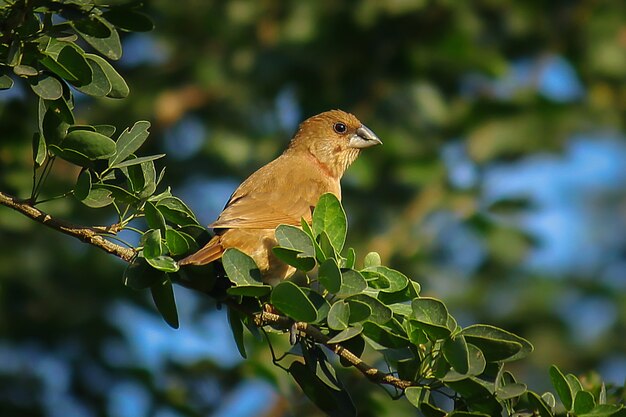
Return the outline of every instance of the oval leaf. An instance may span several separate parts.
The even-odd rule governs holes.
[[[321,196],[313,212],[312,226],[312,230],[315,236],[319,236],[322,232],[326,232],[332,246],[337,253],[341,252],[345,243],[347,231],[347,220],[345,212],[338,199],[333,193],[327,193]]]
[[[283,281],[274,288],[271,294],[271,304],[287,316],[297,321],[312,322],[316,320],[317,316],[317,312],[313,304],[302,290],[295,283],[288,281]]]

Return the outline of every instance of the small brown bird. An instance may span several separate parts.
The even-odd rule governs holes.
[[[278,244],[275,238],[275,228],[281,224],[300,226],[301,217],[311,223],[311,212],[321,195],[329,192],[341,199],[340,179],[347,168],[357,157],[361,149],[382,143],[378,137],[352,114],[339,110],[331,110],[309,118],[301,124],[283,154],[255,172],[242,183],[232,195],[216,221],[210,225],[216,234],[201,250],[179,261],[179,265],[204,265],[220,258],[227,248],[236,248],[252,257],[258,266],[266,282],[275,283],[292,275],[296,270],[275,257],[271,249]]]

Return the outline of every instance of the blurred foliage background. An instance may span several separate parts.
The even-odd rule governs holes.
[[[607,382],[623,383],[626,376],[626,110],[626,3],[611,0],[541,1],[484,0],[471,2],[410,0],[362,1],[293,0],[146,1],[146,12],[155,20],[154,32],[123,36],[124,54],[116,66],[132,88],[128,100],[92,100],[78,94],[76,113],[88,124],[105,123],[123,127],[145,118],[154,124],[144,153],[168,153],[157,165],[167,166],[166,181],[206,224],[213,220],[240,181],[281,152],[300,120],[333,107],[351,111],[380,136],[385,145],[364,153],[343,178],[343,197],[350,224],[348,243],[361,255],[372,249],[381,253],[384,263],[420,281],[425,294],[443,299],[463,326],[474,322],[493,323],[531,340],[537,351],[513,372],[537,391],[548,388],[548,365],[579,374],[595,369]],[[281,370],[273,366],[265,345],[250,339],[251,359],[241,360],[232,341],[224,312],[206,299],[177,287],[182,329],[172,331],[155,312],[148,295],[122,286],[123,262],[56,233],[2,207],[0,211],[0,414],[10,416],[280,416],[321,415]],[[21,85],[0,94],[0,189],[26,198],[32,181],[30,138],[37,127],[36,104],[29,89]],[[405,400],[393,402],[384,391],[346,369],[347,384],[363,415],[414,415]],[[58,216],[88,225],[112,223],[114,212],[88,210],[71,198],[45,203],[41,208]],[[78,168],[58,163],[46,192],[52,196],[73,187]]]

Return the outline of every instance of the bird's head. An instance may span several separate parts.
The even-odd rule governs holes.
[[[302,122],[290,143],[288,151],[293,152],[306,152],[320,163],[323,169],[327,170],[333,177],[340,178],[349,165],[356,159],[361,149],[383,143],[369,128],[364,125],[352,114],[339,110],[331,110],[312,117]]]

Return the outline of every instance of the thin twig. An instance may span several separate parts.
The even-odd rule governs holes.
[[[99,248],[122,259],[127,262],[130,262],[136,254],[134,250],[116,244],[104,238],[101,234],[112,233],[119,231],[119,225],[87,227],[77,225],[55,218],[33,206],[26,201],[21,200],[0,191],[0,204],[19,212],[29,218],[56,230]]]
[[[295,322],[295,328],[318,343],[322,344],[356,368],[371,381],[377,383],[390,385],[402,390],[414,385],[414,382],[403,380],[392,375],[383,372],[378,369],[367,364],[350,351],[339,344],[329,343],[330,337],[322,333],[320,329],[307,323],[301,322]],[[269,312],[263,311],[254,314],[254,321],[258,328],[267,325],[273,325],[285,329],[291,328],[294,324],[292,320],[287,317]]]

